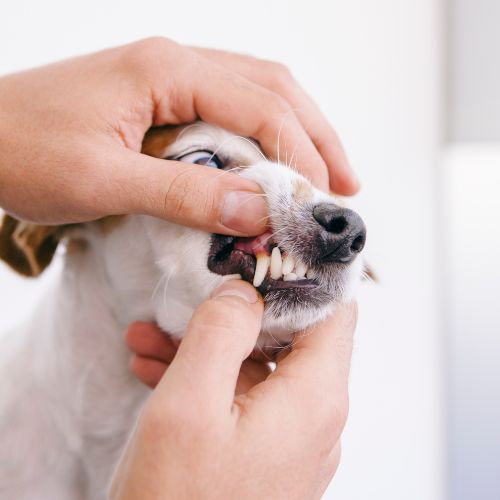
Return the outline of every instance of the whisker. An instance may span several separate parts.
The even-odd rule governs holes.
[[[265,161],[269,161],[269,159],[255,143],[255,142],[248,138],[243,136],[234,136],[250,144],[262,157]]]
[[[151,295],[151,300],[153,300],[158,292],[161,284],[162,282],[166,277],[166,275],[164,274],[162,274],[157,282],[156,286],[155,286],[153,291]]]
[[[272,238],[283,231],[287,230],[288,228],[284,227],[286,228],[282,228],[276,231],[272,232],[270,238]]]
[[[277,163],[280,163],[280,150],[281,148],[280,143],[281,135],[282,131],[287,119],[289,118],[291,114],[295,114],[298,110],[299,112],[300,110],[300,107],[290,108],[284,115],[282,119],[278,133],[277,144]],[[285,145],[285,154],[287,151],[287,145]],[[287,164],[287,162],[284,163]]]
[[[256,222],[258,223],[263,222],[265,220],[271,219],[269,218],[272,216],[268,215],[264,217],[263,217]]]
[[[267,347],[269,346],[260,347],[262,346],[259,345],[254,346],[257,348],[268,361],[271,362],[273,361],[265,351],[264,348]]]

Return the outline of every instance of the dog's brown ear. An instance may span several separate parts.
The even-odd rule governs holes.
[[[373,269],[369,264],[365,263],[364,265],[363,272],[363,279],[374,282],[374,283],[378,283],[379,281],[377,274],[375,273]]]
[[[0,258],[7,263],[10,267],[24,276],[33,277],[39,276],[50,263],[58,246],[61,226],[43,226],[20,221],[8,215],[4,215],[0,225]]]

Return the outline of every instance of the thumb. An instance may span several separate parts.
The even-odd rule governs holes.
[[[268,211],[264,197],[258,185],[235,174],[198,165],[154,158],[125,149],[120,156],[118,174],[121,179],[120,186],[120,204],[124,205],[123,210],[127,213],[145,213],[176,223],[215,233],[241,235],[254,235],[262,233],[265,229]]]
[[[242,362],[249,356],[255,344],[260,331],[263,312],[263,302],[255,288],[248,283],[231,279],[214,291],[211,298],[200,305],[194,313],[178,351],[164,379],[159,384],[159,388],[167,377],[170,392],[172,390],[190,393],[190,397],[197,397],[205,412],[210,408],[215,411],[231,408],[234,398],[236,385]]]

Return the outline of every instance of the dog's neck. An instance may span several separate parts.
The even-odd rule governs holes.
[[[148,312],[133,305],[150,304],[151,284],[145,285],[144,290],[128,287],[126,282],[136,256],[131,245],[126,257],[121,254],[116,263],[129,271],[120,275],[117,269],[110,273],[113,245],[119,244],[119,238],[90,238],[84,251],[69,251],[65,258],[64,266],[32,317],[22,329],[11,336],[11,362],[6,360],[7,375],[2,384],[3,403],[0,427],[10,431],[0,436],[3,446],[12,446],[10,471],[22,471],[28,483],[35,477],[38,482],[47,472],[42,469],[61,461],[61,475],[68,476],[57,480],[64,482],[74,473],[76,482],[82,482],[81,471],[85,470],[93,490],[86,493],[88,498],[98,498],[106,488],[114,464],[130,430],[148,390],[132,377],[128,369],[129,354],[124,342],[123,333],[127,322],[133,319],[151,319]],[[26,438],[26,428],[38,436],[58,435],[56,441],[62,445],[56,450],[45,447],[38,448],[30,463],[26,463],[27,450],[32,445]],[[80,457],[72,470],[66,470],[72,456]],[[34,375],[27,378],[22,372],[28,370]],[[0,473],[0,483],[9,479]],[[9,421],[10,411],[16,420]],[[19,364],[20,358],[28,364]],[[19,405],[23,406],[20,418]]]

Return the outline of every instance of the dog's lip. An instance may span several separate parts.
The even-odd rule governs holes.
[[[227,236],[215,235],[212,245],[207,264],[209,269],[216,274],[227,275],[237,274],[241,275],[242,279],[252,284],[255,272],[256,263],[256,259],[255,255],[239,248],[235,248],[236,244],[242,242],[248,242],[248,238],[240,238]],[[257,290],[263,295],[273,291],[282,291],[314,288],[318,285],[317,281],[313,279],[303,279],[295,281],[274,280],[270,276],[268,272],[264,280]],[[267,240],[267,246],[276,244]]]
[[[262,293],[266,293],[272,291],[284,290],[310,288],[314,288],[317,284],[316,280],[310,279],[305,279],[294,281],[273,280],[268,274],[261,285],[257,289]]]

